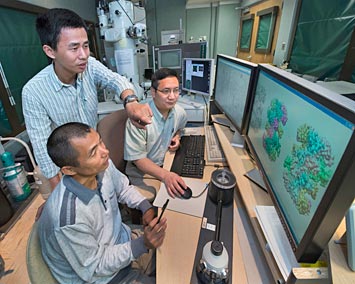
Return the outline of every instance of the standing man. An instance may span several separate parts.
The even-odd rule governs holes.
[[[162,168],[166,151],[176,151],[180,145],[180,132],[185,127],[187,120],[187,116],[185,110],[176,103],[179,97],[180,92],[178,75],[176,71],[168,68],[161,68],[154,73],[152,77],[151,94],[153,99],[148,103],[153,112],[153,116],[152,123],[144,129],[138,129],[132,125],[132,122],[128,120],[126,124],[124,157],[128,162],[126,168],[126,172],[133,185],[138,177],[137,185],[142,183],[140,179],[154,178],[164,182],[170,197],[179,196],[184,193],[184,189],[187,187],[183,179],[175,173]]]
[[[60,180],[59,168],[49,158],[46,148],[46,142],[53,129],[68,122],[83,122],[96,129],[98,104],[97,89],[107,89],[115,91],[120,97],[133,124],[137,127],[143,128],[151,122],[152,113],[148,105],[138,104],[138,99],[134,94],[133,87],[126,78],[110,70],[94,58],[89,56],[90,52],[86,24],[76,13],[66,9],[50,9],[48,12],[38,17],[36,23],[36,28],[39,35],[44,53],[53,63],[44,68],[25,85],[22,91],[23,112],[27,131],[34,150],[36,160],[43,173],[50,181],[53,189]]]
[[[154,278],[147,276],[154,274],[155,268],[154,250],[162,245],[167,227],[167,220],[163,217],[158,224],[158,218],[154,218],[154,211],[151,205],[129,182],[126,176],[117,170],[109,158],[109,152],[96,131],[88,125],[76,122],[61,125],[53,131],[48,140],[47,147],[49,155],[56,165],[60,167],[64,175],[60,182],[47,201],[38,222],[38,227],[43,257],[53,275],[59,283],[71,283],[76,284],[91,283],[104,284],[133,283],[137,284],[146,283],[155,283]],[[122,222],[119,203],[123,203],[132,208],[140,209],[143,214],[144,231],[138,230],[131,231],[129,227]]]

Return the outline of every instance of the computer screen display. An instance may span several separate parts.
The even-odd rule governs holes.
[[[244,118],[250,99],[250,95],[252,91],[252,85],[257,65],[253,63],[224,55],[218,55],[217,60],[215,80],[214,99],[217,106],[231,121],[240,134],[244,134],[242,130],[245,122]]]
[[[285,230],[297,260],[301,262],[313,262],[317,261],[353,201],[355,194],[354,186],[355,182],[355,102],[348,99],[278,68],[267,65],[260,64],[256,80],[255,93],[251,104],[246,135],[247,143],[262,175]]]
[[[209,96],[212,92],[213,88],[212,80],[213,75],[214,61],[213,59],[189,58],[183,58],[182,82],[182,90],[186,91]]]
[[[168,50],[159,50],[158,55],[158,61],[159,63],[158,68],[162,68],[179,69],[181,68],[181,49],[172,49]]]

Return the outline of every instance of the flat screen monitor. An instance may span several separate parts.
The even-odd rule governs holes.
[[[258,69],[255,88],[246,135],[247,144],[256,162],[296,257],[299,262],[313,263],[318,260],[354,199],[355,195],[354,185],[355,181],[355,102],[295,75],[272,66],[261,64]]]
[[[182,90],[194,93],[208,96],[212,95],[213,85],[212,81],[213,77],[214,59],[189,58],[183,58],[182,83]]]
[[[235,133],[232,144],[243,148],[244,142],[243,135],[245,131],[245,119],[247,110],[250,103],[253,87],[254,80],[257,64],[253,63],[229,56],[219,54],[217,57],[214,91],[214,101],[218,109],[226,115],[229,121],[225,123],[220,123],[230,126]]]
[[[181,68],[181,49],[171,49],[169,50],[160,50],[158,53],[158,59],[159,65],[158,63],[158,68],[162,68],[179,69]]]

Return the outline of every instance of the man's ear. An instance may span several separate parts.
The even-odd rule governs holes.
[[[152,98],[155,98],[156,90],[155,88],[151,87],[150,90],[151,90],[151,94]]]
[[[53,60],[54,59],[55,59],[54,51],[53,50],[50,46],[46,45],[43,45],[42,50],[43,48],[44,53],[50,58]]]
[[[76,172],[74,167],[70,166],[65,166],[61,168],[62,173],[69,176],[73,176],[74,175],[78,173]]]

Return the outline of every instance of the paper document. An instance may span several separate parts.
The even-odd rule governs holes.
[[[280,220],[274,207],[272,206],[256,206],[255,210],[257,218],[262,229],[271,251],[272,252],[276,262],[285,281],[291,272],[291,269],[299,266],[285,232],[283,228]]]
[[[195,199],[194,196],[198,196],[206,188],[207,184],[199,180],[191,178],[183,178],[186,184],[191,188],[193,197],[189,199],[184,199],[177,197],[173,198],[169,195],[167,191],[164,183],[162,183],[159,191],[154,201],[153,205],[157,207],[162,207],[168,198],[170,199],[169,203],[166,209],[198,217],[202,217],[203,215],[208,189],[206,189],[202,195]]]

